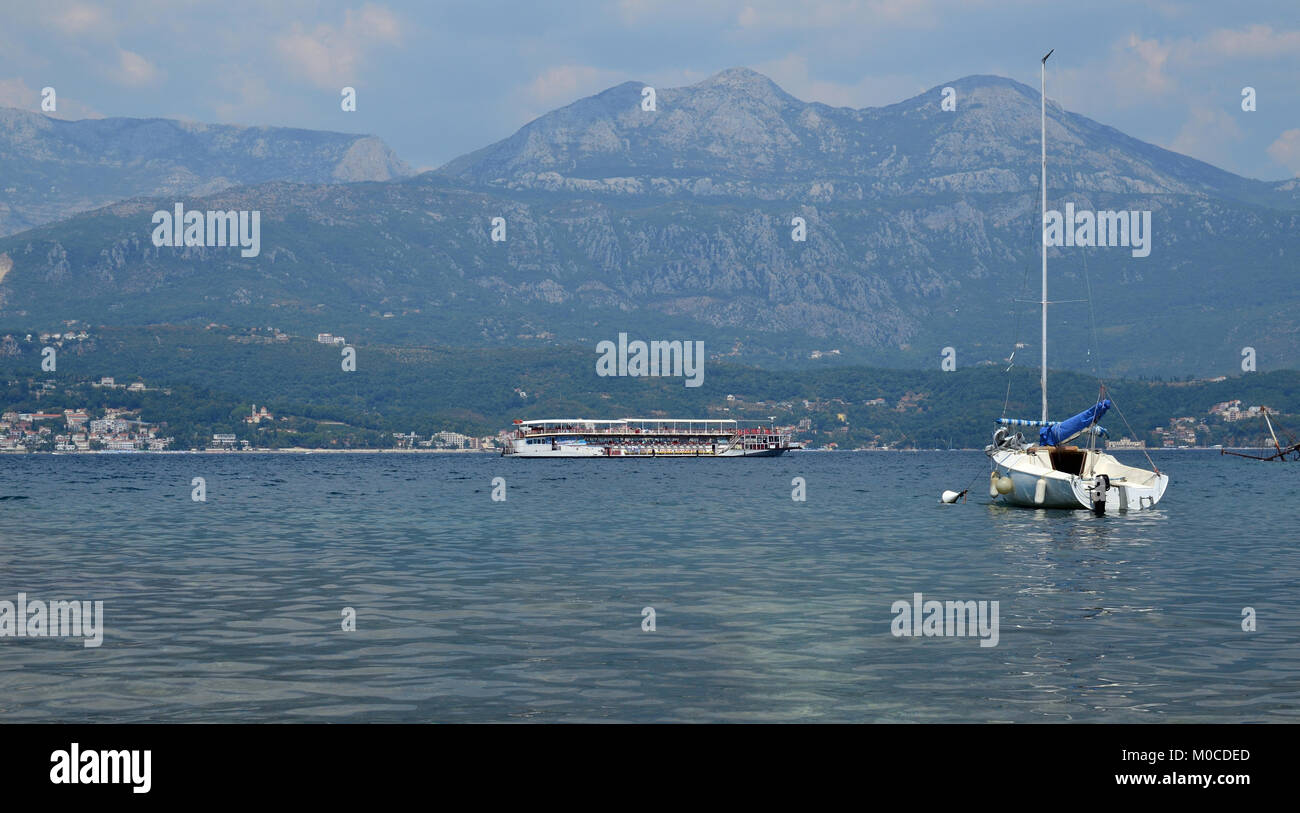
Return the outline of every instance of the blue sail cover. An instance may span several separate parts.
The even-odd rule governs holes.
[[[1100,419],[1113,404],[1109,399],[1104,399],[1087,410],[1059,423],[1040,429],[1039,436],[1041,446],[1056,446],[1063,443],[1075,435],[1086,430]]]

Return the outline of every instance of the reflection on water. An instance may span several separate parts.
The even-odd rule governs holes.
[[[978,453],[913,454],[794,454],[771,460],[665,461],[519,461],[486,456],[109,456],[7,457],[0,489],[5,521],[0,536],[0,598],[103,599],[107,624],[103,647],[88,650],[73,640],[0,638],[0,720],[144,720],[937,721],[1295,721],[1298,622],[1288,607],[1300,569],[1287,510],[1300,467],[1262,467],[1199,453],[1166,454],[1157,461],[1174,479],[1160,508],[1130,516],[1017,509],[972,502],[940,506],[937,496],[987,467]],[[983,649],[973,638],[894,638],[890,605],[917,592],[938,600],[999,601],[1000,643]],[[1212,499],[1228,477],[1249,480],[1229,501]],[[193,476],[206,477],[208,502],[189,500]],[[1259,631],[1241,631],[1241,608],[1259,612]],[[507,501],[490,500],[492,477],[508,480]],[[807,502],[790,500],[795,475],[807,481]],[[643,633],[641,609],[654,606],[658,629]],[[339,628],[344,606],[357,611],[356,632]]]

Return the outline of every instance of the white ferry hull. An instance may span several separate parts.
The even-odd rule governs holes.
[[[761,450],[734,448],[714,450],[710,447],[692,448],[647,448],[611,449],[597,446],[571,445],[562,445],[555,448],[545,445],[527,445],[516,443],[505,451],[506,456],[525,458],[691,458],[716,457],[774,457],[783,454],[788,448],[774,448]]]
[[[788,430],[771,427],[743,428],[733,419],[656,419],[629,418],[616,420],[566,419],[515,421],[518,428],[508,440],[503,455],[527,458],[653,458],[774,457],[801,446],[792,442]]]

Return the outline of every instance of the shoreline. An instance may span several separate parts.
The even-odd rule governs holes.
[[[211,455],[306,454],[442,454],[501,455],[500,450],[464,449],[439,449],[323,448],[289,447],[276,449],[254,449],[236,450],[224,449],[168,450],[152,451],[146,450],[38,451],[0,450],[0,457],[8,455],[17,456],[47,455],[51,456],[128,455]],[[983,448],[925,449],[891,449],[869,448],[865,449],[802,449],[796,450],[807,453],[908,453],[984,452]],[[1243,451],[1256,451],[1259,447],[1214,446],[1210,447],[1154,448],[1105,450],[1111,453],[1118,452],[1212,452],[1218,450]]]
[[[66,456],[108,455],[112,456],[155,455],[198,455],[203,454],[224,455],[279,454],[484,454],[491,455],[500,453],[494,450],[456,449],[341,449],[297,447],[274,449],[256,449],[238,450],[216,449],[181,450],[106,450],[84,451],[45,451],[37,452],[5,450],[0,455],[28,456],[33,455]]]

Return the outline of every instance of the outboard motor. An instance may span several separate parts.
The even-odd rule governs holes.
[[[1088,488],[1094,514],[1101,517],[1105,513],[1107,494],[1110,484],[1109,477],[1104,474],[1097,474],[1093,479],[1092,485]]]

